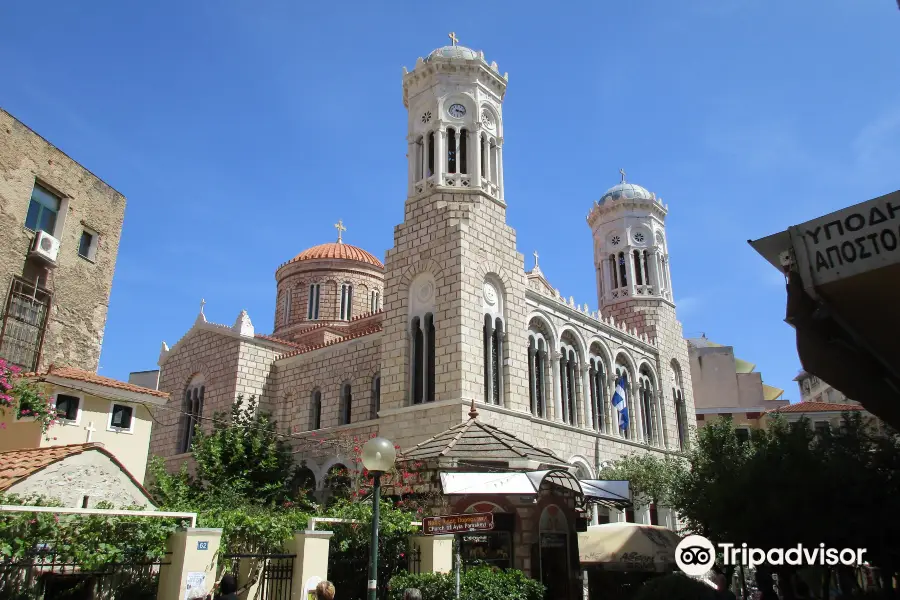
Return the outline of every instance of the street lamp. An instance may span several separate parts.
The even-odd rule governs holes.
[[[378,565],[379,511],[381,476],[392,469],[396,458],[396,452],[392,442],[384,438],[377,437],[371,439],[365,443],[362,449],[362,460],[364,467],[368,470],[374,481],[373,490],[373,507],[369,575],[367,594],[369,600],[376,600],[376,593]]]

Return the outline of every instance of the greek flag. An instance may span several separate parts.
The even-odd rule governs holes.
[[[626,403],[625,387],[627,382],[626,378],[626,374],[623,373],[621,377],[616,380],[616,387],[612,399],[612,404],[619,414],[619,428],[626,431],[629,423],[628,410]]]

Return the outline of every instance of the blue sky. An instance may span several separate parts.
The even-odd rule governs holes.
[[[337,218],[349,227],[344,239],[382,257],[402,216],[406,187],[406,117],[401,98],[401,68],[447,42],[449,30],[510,74],[505,106],[505,176],[508,216],[529,269],[535,248],[550,282],[580,303],[597,305],[587,211],[625,168],[630,180],[658,193],[669,206],[668,228],[675,295],[686,336],[704,333],[758,365],[765,381],[798,398],[793,378],[799,367],[792,330],[783,321],[785,295],[781,278],[745,241],[900,188],[900,17],[895,0],[720,0],[551,3],[541,2],[323,2],[270,1],[46,2],[8,2],[0,11],[3,76],[0,104],[128,197],[128,204],[99,373],[125,379],[130,371],[154,368],[161,340],[173,343],[192,325],[202,296],[209,319],[230,324],[246,308],[259,332],[272,331],[276,266],[309,246],[333,240]]]

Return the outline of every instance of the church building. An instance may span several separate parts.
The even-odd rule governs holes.
[[[194,325],[171,348],[162,343],[159,390],[170,394],[169,406],[156,408],[150,452],[177,466],[188,457],[194,425],[229,407],[238,395],[255,396],[299,449],[312,437],[381,435],[407,450],[466,421],[474,399],[479,421],[569,465],[579,479],[594,479],[601,464],[634,452],[677,452],[688,445],[689,425],[696,424],[687,345],[675,311],[665,224],[668,207],[654,194],[624,178],[596,200],[585,198],[586,229],[593,239],[598,311],[563,297],[538,266],[537,252],[528,271],[505,212],[503,103],[509,78],[482,53],[453,42],[421,58],[402,77],[403,102],[408,110],[408,180],[403,221],[394,228],[394,245],[383,258],[345,242],[340,221],[336,240],[306,249],[277,267],[276,319],[271,335],[258,334],[245,311],[230,326],[210,323],[201,310]],[[329,471],[347,462],[348,456],[308,457],[300,453],[320,489]],[[627,424],[613,403],[617,380],[623,375]],[[486,456],[465,466],[516,469]],[[649,523],[651,509],[644,507],[637,518]]]

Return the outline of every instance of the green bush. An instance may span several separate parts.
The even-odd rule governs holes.
[[[679,573],[676,573],[650,579],[638,590],[634,600],[715,600],[716,592],[709,585]]]
[[[544,600],[544,586],[538,581],[528,578],[520,571],[512,569],[503,571],[489,567],[475,567],[462,573],[460,595],[462,600]],[[404,591],[409,588],[416,588],[420,590],[424,599],[431,600],[455,600],[455,575],[451,573],[444,574],[432,573],[418,574],[403,574],[395,576],[389,582],[389,600],[402,600]]]

